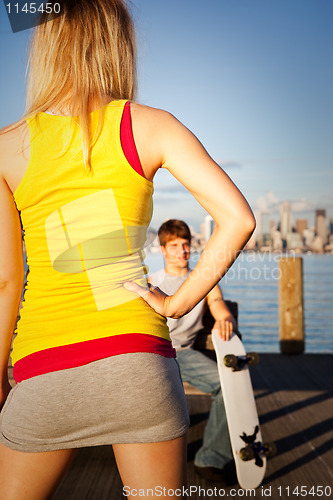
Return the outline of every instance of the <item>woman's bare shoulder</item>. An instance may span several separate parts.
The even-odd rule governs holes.
[[[150,180],[152,180],[157,170],[163,165],[165,149],[164,142],[167,131],[173,128],[175,123],[179,123],[173,115],[167,111],[134,102],[130,103],[133,134],[139,156],[145,176]]]
[[[0,130],[0,174],[6,178],[6,174],[13,166],[16,161],[24,156],[26,150],[29,145],[29,136],[27,123],[25,121],[20,123],[16,123]]]
[[[179,122],[172,113],[166,110],[149,106],[135,102],[130,103],[132,117],[136,120],[142,125],[146,124],[147,128],[148,127],[156,128],[154,127],[164,126],[168,123],[170,124]]]
[[[26,134],[28,130],[28,126],[26,121],[22,121],[24,122],[19,122],[12,124],[0,129],[0,151],[11,150],[13,153],[13,148],[17,147],[22,141]]]

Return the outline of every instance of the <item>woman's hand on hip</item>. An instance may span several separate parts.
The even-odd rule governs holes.
[[[177,318],[177,312],[173,306],[172,301],[173,296],[169,296],[157,287],[155,287],[148,282],[148,290],[140,286],[133,282],[126,282],[123,286],[128,290],[135,293],[144,299],[146,303],[150,306],[159,314],[165,317],[170,317]]]

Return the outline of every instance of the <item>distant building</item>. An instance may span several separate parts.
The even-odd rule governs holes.
[[[257,246],[259,250],[264,251],[271,251],[272,249],[272,239],[270,234],[264,233],[266,234],[259,234],[257,238]]]
[[[303,235],[305,228],[306,230],[308,226],[308,222],[307,219],[297,219],[296,222],[296,233],[300,234],[300,235],[303,240],[304,237],[304,233]]]
[[[288,233],[286,238],[287,242],[287,249],[290,250],[297,250],[295,249],[301,250],[301,249],[303,245],[302,238],[300,234],[296,232],[290,232],[292,233]]]
[[[316,235],[321,237],[323,244],[326,244],[327,240],[327,236],[326,217],[326,210],[322,209],[317,209],[315,213],[315,229]]]
[[[280,231],[276,230],[272,231],[272,241],[273,249],[277,251],[282,251],[283,247],[283,244]]]
[[[270,217],[270,213],[267,211],[256,211],[255,215],[256,219],[256,228],[254,236],[258,249],[263,249],[267,250],[271,248],[272,244]]]
[[[305,228],[303,232],[304,243],[306,247],[311,248],[315,237],[314,229],[312,228]]]
[[[273,237],[273,233],[275,232],[277,228],[276,229],[275,221],[271,219],[269,223],[270,229],[270,233],[272,238]]]
[[[311,250],[315,252],[322,253],[323,253],[324,245],[323,241],[321,236],[317,235],[316,235],[311,246]]]
[[[265,211],[261,212],[261,233],[266,235],[271,233],[270,217],[270,213]]]
[[[265,234],[270,234],[271,230],[270,219],[270,213],[266,211],[261,211],[261,210],[255,212],[256,224],[256,230],[255,230],[258,235]]]
[[[291,211],[291,206],[289,202],[285,202],[281,204],[280,209],[280,230],[282,239],[286,239],[287,235],[287,234],[292,232]]]
[[[204,220],[204,237],[205,243],[207,243],[215,228],[216,224],[213,218],[209,215],[207,215]]]

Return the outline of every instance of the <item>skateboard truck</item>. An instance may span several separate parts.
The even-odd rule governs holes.
[[[223,360],[226,367],[233,368],[233,371],[239,371],[243,369],[246,365],[255,365],[259,363],[259,354],[255,352],[251,352],[243,356],[238,356],[231,354],[224,356]]]
[[[277,450],[276,446],[274,442],[268,443],[262,443],[255,440],[260,427],[256,426],[253,434],[248,436],[245,432],[240,437],[247,445],[241,449],[239,454],[242,461],[248,461],[254,459],[255,461],[255,465],[259,467],[263,467],[263,461],[260,455],[263,454],[268,457],[272,457],[276,454]]]

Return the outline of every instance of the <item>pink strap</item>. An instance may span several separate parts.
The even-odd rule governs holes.
[[[121,122],[120,132],[120,136],[122,148],[126,158],[129,163],[136,172],[145,178],[142,168],[136,147],[134,140],[132,129],[131,121],[130,108],[130,104],[128,100],[125,105]]]

